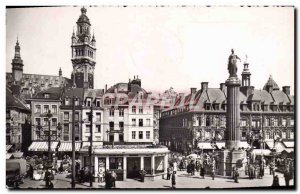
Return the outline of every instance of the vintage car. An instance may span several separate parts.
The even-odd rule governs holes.
[[[10,160],[6,160],[6,185],[9,187],[14,187],[12,188],[19,187],[17,186],[21,183],[23,183],[23,178],[25,177],[26,173],[26,160],[22,159],[12,159]]]

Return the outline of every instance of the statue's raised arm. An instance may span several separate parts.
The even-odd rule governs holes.
[[[237,60],[241,60],[240,59],[237,55],[234,54],[234,49],[231,49],[232,54],[229,56],[228,63],[228,70],[231,78],[232,77],[237,77]]]

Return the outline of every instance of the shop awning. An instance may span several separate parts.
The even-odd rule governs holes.
[[[12,156],[12,154],[10,153],[6,153],[6,159],[10,159]]]
[[[88,149],[90,146],[90,142],[82,142],[81,152],[82,151],[88,151]],[[93,142],[93,149],[103,148],[103,142]]]
[[[292,141],[283,141],[284,145],[288,148],[294,148],[294,141],[290,142]]]
[[[11,154],[15,157],[13,158],[21,158],[23,156],[23,152],[15,152]]]
[[[276,142],[275,144],[275,148],[274,145],[274,141],[266,141],[267,146],[268,144],[269,149],[275,149],[277,153],[278,152],[282,152],[282,151],[287,149],[283,144],[282,142]]]
[[[59,149],[57,150],[60,152],[71,152],[72,150],[72,142],[62,142],[60,145]],[[79,151],[81,146],[81,142],[75,142],[75,151]]]
[[[28,151],[48,151],[48,142],[44,142],[45,141],[41,142],[31,142],[33,143],[29,146]],[[56,147],[57,149],[58,142],[51,142],[51,151],[55,151]]]
[[[217,142],[216,145],[218,149],[222,149],[223,146],[225,149],[225,142]]]
[[[201,149],[213,149],[210,142],[202,142],[198,143],[198,148]]]
[[[285,150],[284,148],[282,152],[286,151],[286,152],[290,153],[295,151],[294,150],[293,148],[285,148]]]
[[[8,151],[12,146],[13,145],[6,145],[6,151]]]
[[[262,155],[269,156],[271,154],[271,150],[265,149],[254,149],[250,152],[253,154],[258,155]]]
[[[165,154],[171,152],[167,149],[169,148],[150,148],[132,149],[101,149],[97,148],[99,149],[94,149],[94,154],[105,155],[110,155],[108,154],[117,155],[115,154],[121,155],[125,154],[125,155],[129,154],[133,154],[135,155],[140,154],[144,155],[153,154]]]
[[[242,141],[239,143],[239,147],[242,148],[246,149],[250,147],[250,146],[246,141]]]

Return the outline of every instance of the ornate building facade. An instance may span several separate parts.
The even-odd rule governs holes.
[[[224,139],[224,134],[226,126],[226,103],[227,90],[225,84],[221,83],[219,88],[208,88],[208,82],[201,82],[201,89],[191,88],[190,94],[186,95],[179,95],[172,107],[164,110],[160,122],[160,142],[173,150],[188,153],[195,149],[210,149],[221,148],[225,146]],[[265,149],[265,148],[274,149],[274,139],[279,138],[282,144],[280,148],[292,151],[292,146],[294,139],[294,96],[290,95],[290,86],[283,86],[281,91],[271,76],[265,85],[262,90],[255,89],[251,84],[251,75],[248,62],[245,62],[242,74],[242,85],[240,89],[240,108],[241,112],[240,125],[241,145],[245,148],[251,145],[256,148]]]

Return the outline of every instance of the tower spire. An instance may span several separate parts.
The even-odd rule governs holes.
[[[14,81],[18,81],[17,82],[21,80],[23,73],[23,60],[21,59],[20,50],[20,46],[18,41],[18,37],[17,35],[17,39],[15,47],[15,55],[12,61],[12,72]]]

